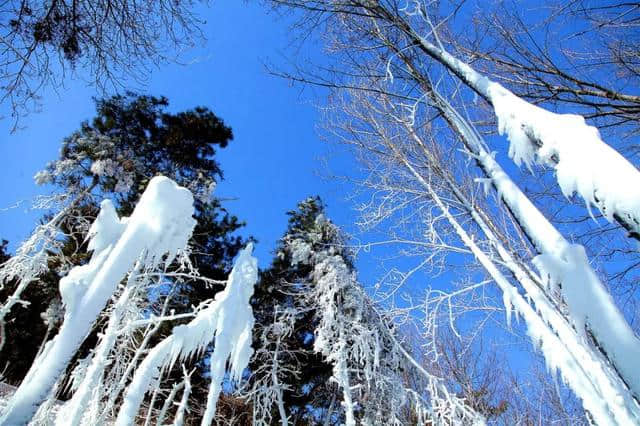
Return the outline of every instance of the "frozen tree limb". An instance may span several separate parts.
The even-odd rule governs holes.
[[[175,327],[172,334],[152,349],[139,366],[126,393],[116,421],[116,425],[127,426],[133,422],[149,385],[162,369],[174,364],[178,359],[183,359],[203,350],[211,343],[216,341],[211,357],[211,384],[207,401],[207,407],[201,424],[209,425],[213,419],[227,360],[230,360],[232,380],[239,380],[252,355],[251,340],[254,319],[249,302],[257,276],[257,260],[251,256],[252,246],[251,243],[238,255],[225,290],[217,294],[215,299],[188,324]]]
[[[32,370],[37,369],[30,380],[23,382],[14,395],[0,422],[7,424],[23,424],[29,421],[42,401],[46,399],[48,393],[84,339],[96,319],[116,289],[119,282],[128,273],[136,259],[147,265],[157,265],[163,261],[170,262],[180,250],[185,247],[195,224],[193,213],[193,199],[189,191],[176,185],[173,181],[164,177],[155,177],[149,184],[123,230],[121,235],[107,235],[111,227],[101,228],[101,220],[114,219],[109,214],[97,218],[94,229],[100,230],[93,238],[103,250],[94,253],[88,265],[77,267],[70,272],[70,278],[60,286],[64,288],[63,301],[67,306],[64,322],[58,334],[51,342],[39,364],[33,366]],[[106,212],[111,209],[109,201],[102,204]]]

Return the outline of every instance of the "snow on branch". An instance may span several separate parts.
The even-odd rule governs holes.
[[[26,424],[33,416],[71,360],[121,281],[130,271],[135,263],[153,267],[170,263],[181,250],[185,248],[195,225],[193,214],[193,198],[190,192],[166,177],[159,176],[152,179],[139,201],[130,218],[118,219],[110,200],[103,201],[101,211],[91,229],[92,237],[90,246],[94,251],[88,264],[73,268],[60,283],[61,294],[66,308],[64,321],[57,336],[48,343],[42,354],[14,395],[0,420],[0,424]]]
[[[296,316],[298,309],[291,307],[283,308],[276,304],[273,315],[273,322],[263,326],[258,338],[259,346],[255,352],[253,358],[257,365],[252,372],[255,382],[249,394],[252,402],[253,414],[253,422],[257,424],[274,424],[276,420],[272,413],[272,406],[277,406],[281,426],[287,426],[289,422],[283,395],[285,391],[290,391],[291,387],[285,382],[284,377],[292,377],[299,381],[299,365],[289,365],[286,360],[296,360],[298,354],[283,342],[294,333]]]
[[[489,90],[497,119],[500,134],[506,134],[510,142],[509,155],[517,165],[525,164],[529,169],[533,163],[554,166],[559,185],[564,195],[570,198],[575,192],[583,198],[591,214],[591,206],[595,206],[611,223],[616,215],[633,228],[628,230],[640,236],[640,173],[637,168],[602,140],[597,129],[586,124],[582,116],[570,114],[556,114],[531,104],[518,97],[497,83],[490,83]]]
[[[501,198],[509,208],[540,253],[532,261],[547,281],[549,289],[548,294],[560,293],[568,307],[571,321],[582,338],[586,341],[586,330],[589,329],[595,339],[636,396],[640,395],[640,374],[635,361],[640,355],[640,339],[636,336],[588,261],[584,248],[580,245],[569,243],[524,194],[487,150],[484,143],[470,125],[442,99],[443,112],[454,125],[484,172],[494,185]]]
[[[640,394],[640,376],[635,361],[640,355],[640,342],[591,266],[582,246],[569,243],[532,203],[486,149],[486,145],[474,128],[443,98],[436,93],[439,109],[460,135],[469,151],[521,226],[525,231],[540,254],[533,259],[533,264],[537,267],[546,283],[546,288],[541,289],[531,283],[526,273],[514,273],[520,268],[517,261],[504,249],[498,250],[505,263],[510,267],[541,315],[561,338],[579,364],[587,365],[602,362],[602,366],[583,368],[583,373],[595,382],[608,400],[615,399],[610,395],[619,395],[632,412],[639,413],[637,405],[624,387],[629,387],[636,396]],[[555,294],[560,294],[568,309],[568,325],[562,316],[549,305]],[[589,349],[587,329],[607,359],[603,360]],[[571,382],[572,386],[578,395],[586,395],[593,392],[582,392],[576,382]],[[503,288],[507,310],[511,305],[508,291]],[[613,364],[616,374],[607,374],[609,362]],[[561,366],[564,376],[569,369],[564,362]],[[494,246],[501,247],[493,237]],[[617,375],[626,383],[620,384]],[[584,403],[590,402],[582,396]],[[614,402],[612,410],[616,411]]]
[[[137,369],[133,379],[126,392],[123,403],[116,421],[116,425],[126,426],[135,423],[135,418],[145,394],[149,388],[152,381],[158,377],[164,368],[170,368],[177,360],[187,358],[205,350],[210,343],[215,342],[210,362],[211,367],[211,383],[208,396],[206,410],[202,421],[202,425],[209,425],[214,417],[217,401],[226,370],[226,362],[230,361],[232,380],[239,380],[253,352],[251,347],[254,318],[249,302],[257,279],[257,259],[251,255],[254,246],[250,243],[239,255],[230,274],[226,288],[215,297],[206,308],[201,310],[191,322],[174,328],[172,334],[152,349]]]
[[[602,140],[597,129],[586,124],[582,116],[570,114],[556,114],[526,102],[499,84],[490,80],[465,63],[411,30],[407,30],[409,35],[423,51],[446,67],[492,105],[498,120],[499,132],[507,135],[510,142],[509,156],[519,165],[523,163],[529,167],[534,163],[551,165],[555,168],[559,185],[566,197],[577,193],[583,198],[588,208],[595,205],[609,221],[616,220],[636,239],[640,239],[640,170]]]
[[[307,234],[285,237],[287,251],[293,261],[311,265],[310,284],[304,287],[300,297],[307,298],[307,306],[314,306],[318,323],[315,331],[314,350],[319,353],[333,366],[332,380],[337,383],[342,394],[341,403],[346,425],[365,424],[380,424],[399,425],[406,424],[407,412],[421,424],[434,421],[446,424],[484,424],[484,419],[454,393],[448,391],[441,379],[429,373],[417,363],[396,339],[388,321],[380,315],[360,284],[348,261],[348,255],[336,241],[325,243],[315,249],[308,247],[317,235],[340,235],[339,229],[322,215],[318,215],[312,227]],[[411,374],[420,389],[416,391],[407,387],[404,379]]]
[[[487,253],[483,251],[441,200],[435,191],[429,186],[431,194],[465,245],[471,249],[474,255],[483,266],[503,292],[503,297],[508,319],[514,311],[523,318],[527,327],[527,332],[532,341],[544,355],[547,366],[553,372],[559,371],[564,380],[582,400],[585,408],[589,411],[598,424],[632,424],[640,415],[640,408],[617,378],[603,370],[598,357],[592,357],[588,349],[582,349],[587,340],[574,339],[571,331],[567,332],[561,321],[551,321],[547,301],[541,294],[529,288],[525,279],[518,277],[527,291],[527,299],[513,286]],[[616,342],[615,338],[610,337],[606,342]],[[584,278],[583,271],[578,275],[578,279]],[[615,310],[615,306],[611,304],[611,309]],[[531,305],[532,300],[536,306]],[[632,375],[635,373],[626,371]]]

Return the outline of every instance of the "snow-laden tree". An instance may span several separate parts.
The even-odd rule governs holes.
[[[392,320],[373,303],[356,278],[351,255],[340,230],[325,217],[319,200],[311,198],[299,204],[299,212],[292,212],[291,228],[283,238],[278,257],[294,266],[303,266],[307,274],[295,276],[296,282],[281,282],[282,291],[292,295],[294,303],[273,309],[274,322],[259,335],[256,353],[261,362],[259,374],[250,392],[257,420],[272,420],[274,407],[281,425],[293,423],[293,414],[284,403],[284,393],[292,391],[283,378],[301,376],[306,366],[295,362],[295,354],[303,350],[292,346],[285,338],[295,332],[296,317],[303,317],[309,312],[313,313],[313,339],[309,338],[313,351],[321,355],[324,361],[332,367],[329,381],[337,384],[337,390],[325,404],[315,422],[326,424],[344,423],[349,425],[362,424],[420,424],[431,421],[438,423],[483,423],[483,418],[445,386],[442,379],[428,372],[412,355],[413,350],[394,328]]]
[[[335,384],[330,381],[332,366],[324,360],[322,355],[315,352],[313,346],[313,335],[318,323],[316,312],[320,307],[311,299],[302,297],[305,293],[301,291],[305,283],[310,283],[311,265],[302,262],[287,249],[291,238],[297,235],[309,235],[313,230],[315,218],[323,212],[323,203],[317,198],[311,197],[300,202],[297,209],[287,213],[289,217],[287,231],[278,243],[273,261],[269,267],[263,271],[252,302],[257,321],[254,339],[256,352],[251,362],[252,373],[250,383],[252,388],[254,421],[272,423],[285,421],[291,423],[322,421],[327,415],[338,391]],[[301,250],[316,250],[326,245],[335,243],[333,234],[316,234],[314,240],[304,244]]]
[[[145,309],[149,293],[160,293],[163,287],[176,287],[174,282],[180,274],[165,271],[177,259],[184,264],[185,274],[197,280],[197,274],[190,266],[186,255],[188,242],[195,225],[192,192],[165,177],[160,176],[152,179],[130,217],[118,217],[111,200],[103,200],[99,215],[91,226],[89,248],[93,253],[89,263],[72,269],[60,282],[60,292],[65,308],[64,320],[59,332],[45,347],[1,414],[2,424],[25,424],[31,421],[49,423],[53,414],[47,406],[55,401],[54,388],[60,385],[66,369],[99,316],[106,317],[107,325],[91,353],[76,366],[71,376],[73,396],[58,412],[55,423],[60,425],[103,424],[113,411],[117,413],[116,424],[136,423],[137,413],[147,391],[151,391],[153,400],[162,382],[162,376],[173,364],[203,352],[213,342],[214,348],[211,354],[211,386],[203,424],[211,424],[229,359],[233,379],[240,379],[252,353],[251,342],[253,315],[249,302],[257,276],[257,260],[251,256],[252,246],[248,246],[238,257],[224,290],[189,313],[179,314],[166,311],[171,293],[164,300],[164,308],[159,317]],[[181,318],[192,318],[187,324],[174,327],[170,335],[150,349],[149,341],[161,323]],[[175,411],[173,423],[181,424],[188,409],[191,387],[190,374],[185,371],[182,398]],[[147,410],[146,423],[157,414],[161,417],[167,416],[170,407],[164,406],[161,413],[154,413],[152,402]],[[104,309],[111,298],[115,302]]]
[[[74,268],[60,281],[60,292],[65,308],[65,319],[58,334],[46,347],[34,364],[16,392],[2,418],[3,422],[9,424],[22,424],[31,419],[40,404],[45,400],[105,306],[116,290],[120,282],[133,270],[143,269],[148,266],[154,268],[161,264],[173,261],[179,251],[185,248],[194,226],[193,213],[193,199],[189,191],[178,186],[168,178],[158,177],[151,182],[130,218],[119,219],[110,200],[103,201],[100,212],[90,231],[91,239],[90,244],[93,254],[88,264]]]
[[[196,229],[190,241],[193,248],[189,258],[200,274],[199,280],[189,280],[184,274],[176,288],[170,308],[179,312],[214,296],[220,289],[232,266],[232,260],[245,243],[244,239],[233,233],[243,225],[225,210],[219,200],[211,195],[217,181],[222,178],[222,172],[215,158],[216,149],[225,147],[233,137],[231,129],[208,109],[200,107],[175,113],[166,112],[168,101],[164,98],[129,94],[96,101],[96,115],[93,120],[82,123],[79,129],[63,140],[60,155],[35,177],[37,183],[52,185],[55,194],[47,198],[48,204],[42,207],[52,212],[8,261],[0,266],[0,348],[0,360],[9,382],[15,385],[21,381],[39,348],[58,329],[60,306],[57,288],[60,277],[73,267],[86,263],[89,257],[86,243],[89,226],[99,210],[99,203],[104,197],[111,199],[118,214],[128,216],[150,179],[157,174],[167,176],[194,193]],[[195,394],[199,393],[205,380],[196,372],[192,377]],[[181,380],[183,373],[176,368],[175,379]],[[162,309],[149,300],[149,309]],[[7,330],[3,325],[10,321],[14,325]],[[38,317],[45,314],[46,324]],[[96,340],[95,330],[89,340]],[[168,329],[160,328],[159,333],[165,333]],[[95,329],[106,325],[100,322]]]
[[[495,284],[500,291],[508,328],[513,316],[523,321],[513,325],[527,334],[553,374],[557,373],[582,402],[587,418],[599,424],[634,424],[640,417],[640,376],[637,361],[640,350],[640,338],[630,324],[632,312],[623,313],[607,288],[605,277],[589,257],[584,245],[573,241],[565,223],[546,217],[518,184],[516,166],[545,166],[555,170],[554,182],[544,178],[543,183],[565,197],[578,196],[588,212],[602,216],[632,239],[640,228],[640,174],[635,165],[604,142],[598,131],[579,116],[552,112],[523,100],[498,83],[475,71],[469,64],[447,51],[447,41],[456,28],[453,22],[459,7],[448,8],[439,2],[275,0],[276,4],[301,10],[303,24],[325,23],[321,28],[335,60],[332,66],[288,76],[334,88],[331,107],[327,109],[330,134],[353,147],[368,172],[362,186],[371,190],[362,205],[364,226],[370,229],[388,221],[391,238],[375,244],[396,244],[414,248],[412,254],[421,258],[417,266],[396,279],[386,298],[390,301],[411,277],[424,270],[443,272],[444,259],[469,254],[490,279],[477,280],[477,270],[468,272],[472,280],[461,290],[441,289],[449,303],[449,324],[454,331],[458,310],[452,301]],[[484,138],[487,118],[497,121],[496,130],[507,138],[508,148],[502,156],[498,137]],[[441,293],[428,292],[425,316],[444,299]],[[581,209],[560,199],[567,209]],[[494,306],[475,306],[479,312]]]
[[[123,404],[120,408],[116,423],[123,426],[131,424],[134,420],[145,392],[153,380],[157,379],[163,369],[181,359],[187,358],[205,350],[210,343],[215,342],[209,362],[211,382],[207,399],[206,410],[202,419],[202,425],[210,425],[215,415],[217,402],[226,370],[227,361],[229,362],[231,378],[236,381],[240,380],[252,354],[251,342],[254,320],[249,300],[253,293],[253,287],[257,279],[257,260],[251,256],[252,243],[239,254],[224,291],[217,294],[215,299],[197,313],[194,319],[187,324],[174,327],[172,334],[157,345],[148,353],[138,368],[126,391]],[[183,412],[185,401],[178,411]],[[185,392],[190,388],[185,384]]]

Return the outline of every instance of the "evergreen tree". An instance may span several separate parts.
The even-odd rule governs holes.
[[[262,272],[252,300],[256,324],[254,331],[254,348],[259,348],[250,366],[253,383],[264,385],[268,372],[265,367],[274,351],[276,334],[281,337],[279,358],[283,404],[292,424],[317,424],[328,411],[337,389],[329,380],[332,373],[332,365],[324,361],[322,355],[314,351],[315,330],[318,325],[316,312],[317,306],[306,304],[307,300],[302,296],[312,281],[313,266],[299,255],[318,251],[328,246],[336,247],[340,246],[339,236],[330,229],[317,226],[317,218],[323,216],[325,207],[319,197],[310,197],[298,204],[297,210],[287,212],[289,217],[287,231],[278,244],[275,257],[270,267]],[[292,252],[288,246],[295,239],[305,242],[299,246],[300,252]],[[271,420],[272,424],[282,419],[274,405]],[[279,324],[278,318],[291,312],[289,324]],[[274,321],[280,325],[274,328]],[[285,326],[290,331],[284,332]]]
[[[324,206],[318,197],[303,200],[296,211],[289,212],[289,227],[278,245],[276,256],[270,268],[263,273],[253,301],[257,323],[254,333],[255,356],[251,365],[252,399],[255,422],[274,424],[387,424],[392,425],[425,424],[437,419],[454,423],[473,423],[481,418],[463,400],[447,391],[442,380],[422,368],[412,356],[412,350],[403,347],[401,334],[393,324],[393,319],[372,301],[358,281],[352,255],[341,230],[325,217]]]

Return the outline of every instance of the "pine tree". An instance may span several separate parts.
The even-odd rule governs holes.
[[[259,326],[254,331],[254,346],[256,354],[251,365],[252,397],[255,421],[273,424],[387,424],[391,425],[424,424],[436,419],[448,424],[473,423],[482,419],[465,401],[447,390],[443,381],[423,368],[412,356],[412,350],[403,347],[402,333],[394,326],[393,319],[374,303],[358,280],[352,254],[342,231],[325,217],[325,208],[318,197],[307,199],[298,204],[298,210],[289,212],[289,227],[280,242],[271,269],[264,271],[254,299],[254,310]]]
[[[279,352],[280,376],[283,403],[291,424],[317,424],[322,417],[327,412],[337,390],[335,385],[329,382],[332,366],[323,360],[322,355],[314,351],[315,330],[318,324],[316,306],[308,305],[302,295],[311,281],[312,265],[287,248],[293,239],[300,239],[307,244],[299,249],[308,253],[338,243],[337,236],[316,227],[316,218],[324,213],[325,207],[319,197],[310,197],[298,204],[297,210],[287,212],[289,217],[287,231],[278,244],[275,257],[270,267],[262,272],[252,302],[256,323],[254,331],[254,348],[259,348],[250,366],[253,374],[251,379],[254,384],[264,385],[268,372],[264,367],[273,355],[275,337],[281,333],[281,347]],[[272,423],[282,420],[275,405],[270,413]],[[291,317],[287,324],[279,324],[278,320],[283,314]],[[290,332],[283,331],[286,326]],[[274,322],[280,325],[274,328]]]

